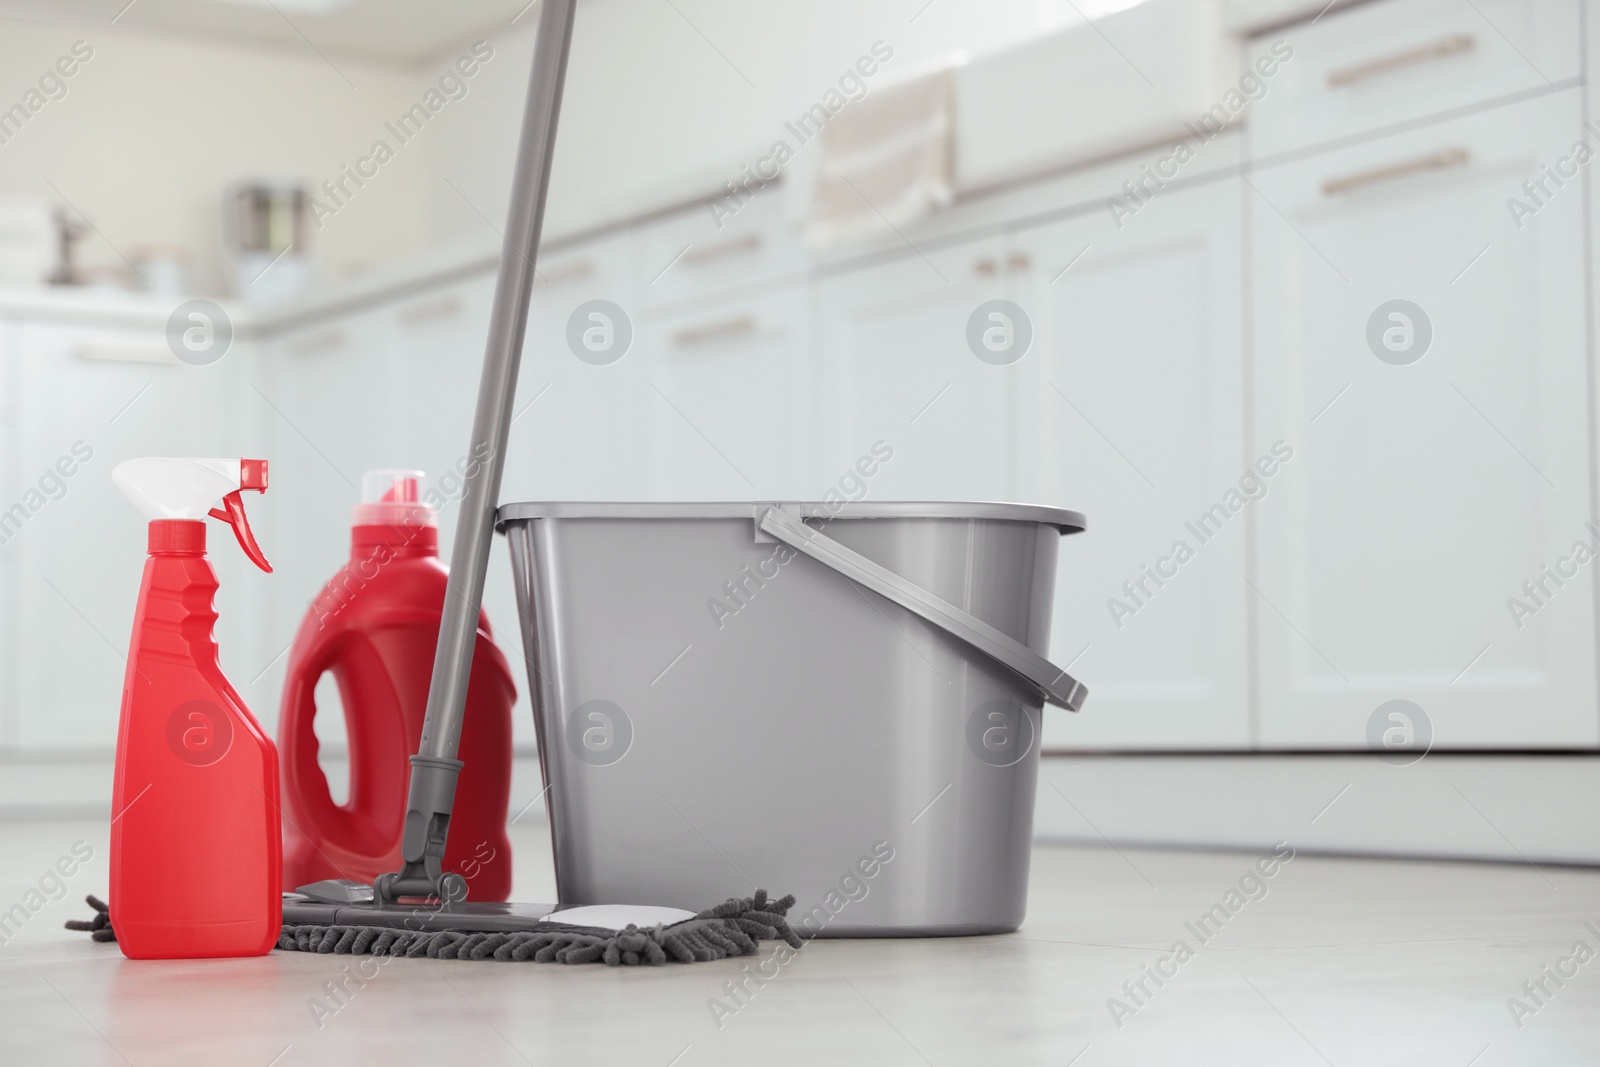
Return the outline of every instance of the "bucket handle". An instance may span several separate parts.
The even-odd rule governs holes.
[[[1035,651],[968,612],[806,525],[795,510],[774,506],[759,514],[756,523],[759,530],[830,568],[858,584],[890,600],[964,642],[1025,680],[1046,702],[1076,712],[1080,710],[1088,691],[1083,685]]]

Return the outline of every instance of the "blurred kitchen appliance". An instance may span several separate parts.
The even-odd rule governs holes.
[[[2,197],[0,201],[0,284],[38,285],[48,280],[55,262],[55,248],[56,234],[49,206],[45,200],[25,197]]]
[[[87,284],[85,274],[76,261],[75,251],[79,241],[88,233],[92,226],[87,219],[78,215],[76,211],[65,206],[57,206],[52,214],[56,248],[56,261],[48,280],[52,285],[75,286]]]
[[[234,184],[225,191],[223,202],[223,239],[231,292],[242,301],[270,303],[298,296],[307,289],[312,277],[312,264],[308,253],[309,221],[309,194],[304,183],[296,179],[255,177]]]

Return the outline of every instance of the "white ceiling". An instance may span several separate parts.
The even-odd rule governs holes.
[[[518,27],[537,19],[537,0],[385,0],[132,0],[23,0],[0,0],[0,17],[84,25],[117,25],[157,32],[228,39],[239,43],[316,49],[378,63],[408,67],[422,63],[464,41],[504,31],[515,19]]]

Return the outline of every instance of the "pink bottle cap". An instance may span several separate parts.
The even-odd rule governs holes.
[[[428,526],[437,527],[437,518],[434,510],[421,501],[421,488],[424,472],[418,470],[378,469],[362,474],[361,501],[352,511],[352,525]]]

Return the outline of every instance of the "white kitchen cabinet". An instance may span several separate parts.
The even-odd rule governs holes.
[[[641,303],[648,308],[664,308],[705,301],[733,292],[796,283],[804,279],[808,263],[798,230],[786,217],[787,203],[783,185],[760,190],[741,204],[730,200],[715,201],[716,212],[706,205],[693,206],[641,225],[638,232]]]
[[[797,499],[817,494],[812,476],[812,370],[808,358],[808,295],[805,286],[793,286],[759,296],[717,302],[694,311],[651,316],[639,329],[640,358],[649,362],[652,401],[649,460],[653,495],[658,499],[697,500]]]
[[[550,250],[539,261],[500,499],[782,499],[852,492],[854,462],[881,439],[895,451],[859,491],[876,500],[1018,499],[1084,511],[1090,529],[1061,543],[1051,655],[1091,687],[1085,713],[1046,715],[1044,745],[1058,749],[1366,749],[1368,720],[1381,702],[1405,697],[1425,709],[1439,747],[1591,746],[1600,741],[1594,643],[1596,561],[1532,604],[1523,586],[1565,557],[1591,515],[1593,409],[1585,350],[1582,188],[1572,180],[1516,225],[1507,201],[1580,137],[1578,0],[1380,0],[1274,31],[1248,46],[1253,59],[1281,38],[1294,47],[1250,110],[1248,131],[1209,142],[1172,185],[1117,223],[1104,201],[1164,152],[1119,159],[975,197],[898,235],[816,253],[797,242],[782,187],[764,192],[720,229],[702,204]],[[73,355],[83,336],[141,331],[14,321],[5,328],[3,507],[10,504],[104,407],[108,417],[147,380],[157,383],[95,439],[96,459],[0,553],[0,591],[11,605],[0,663],[0,747],[108,744],[115,724],[94,710],[118,689],[142,541],[141,522],[108,483],[115,458],[152,452],[259,452],[272,461],[272,491],[251,507],[273,577],[221,551],[224,661],[264,721],[275,720],[285,647],[309,599],[346,557],[349,509],[364,469],[420,466],[434,483],[466,454],[494,282],[487,272],[417,286],[273,335],[260,362],[244,351],[212,369],[85,361]],[[1433,333],[1425,357],[1383,362],[1366,339],[1373,312],[1394,299],[1421,306]],[[1020,307],[1031,341],[1020,360],[974,352],[968,330],[982,305],[1003,299]],[[497,543],[484,596],[508,656],[520,654],[509,568]],[[628,337],[618,359],[573,350],[575,328]],[[1241,487],[1248,468],[1281,441],[1294,455]],[[447,554],[457,515],[453,498],[440,519]],[[984,312],[976,333],[1012,330]],[[1251,169],[1232,174],[1248,137]],[[1514,620],[1512,597],[1538,608]]]
[[[598,238],[539,258],[540,280],[533,289],[501,500],[546,500],[647,499],[649,494],[648,431],[653,394],[648,385],[649,367],[638,348],[639,307],[635,234],[629,233]],[[590,355],[590,362],[576,354],[567,334],[577,318],[577,346]],[[465,374],[476,383],[482,351]],[[585,348],[584,334],[590,341],[605,350]],[[602,309],[594,301],[606,301],[613,307]]]
[[[284,540],[276,583],[280,605],[276,653],[287,647],[312,597],[348,558],[351,508],[358,500],[362,473],[377,468],[419,469],[425,473],[424,493],[438,489],[446,498],[439,514],[441,555],[448,563],[458,517],[462,473],[466,465],[494,280],[487,273],[377,303],[334,319],[297,328],[275,338],[271,385],[263,384],[279,441],[273,477],[280,494]],[[521,662],[509,568],[497,558],[483,597],[501,645],[513,663]],[[285,659],[280,657],[257,685],[275,704],[282,687]],[[523,715],[515,719],[531,737]]]
[[[1239,181],[1220,180],[1161,193],[1119,227],[1105,210],[1010,235],[1010,255],[1032,264],[1016,297],[1034,321],[1034,348],[1019,365],[1019,496],[1026,501],[1074,508],[1087,514],[1087,531],[1062,540],[1050,656],[1088,684],[1091,696],[1082,714],[1046,713],[1043,738],[1047,748],[1246,748],[1253,740],[1248,689],[1244,575],[1248,538],[1243,511],[1196,534],[1192,525],[1235,488],[1251,460],[1242,427],[1245,378],[1240,325]],[[1208,152],[1235,152],[1232,138]]]
[[[351,508],[358,502],[361,474],[368,469],[397,466],[408,434],[401,418],[406,388],[393,308],[367,306],[335,317],[295,327],[272,338],[262,373],[243,385],[244,394],[266,419],[272,438],[269,494],[263,504],[273,523],[271,544],[263,535],[262,546],[275,567],[272,583],[274,647],[268,651],[268,663],[251,672],[246,697],[271,706],[270,715],[256,707],[257,715],[275,731],[288,648],[300,621],[321,588],[348,559]]]
[[[1582,73],[1592,114],[1594,105],[1600,94],[1595,83],[1596,61],[1595,47],[1600,41],[1600,23],[1596,22],[1600,14],[1600,0],[1582,0],[1584,5],[1583,16],[1583,25],[1585,33],[1583,48],[1583,57],[1586,63]]]
[[[1012,497],[1010,426],[1017,368],[983,362],[967,344],[968,321],[984,302],[1005,298],[1012,276],[1006,272],[1004,241],[994,236],[936,248],[897,248],[893,259],[834,270],[815,286],[814,304],[817,425],[821,433],[817,470],[823,488],[837,485],[876,441],[885,441],[895,453],[866,484],[867,500],[986,500]]]
[[[111,471],[120,461],[140,456],[252,456],[265,453],[267,434],[240,387],[252,374],[253,347],[238,340],[221,361],[207,366],[129,360],[129,355],[159,360],[166,354],[162,320],[100,326],[28,319],[7,323],[5,382],[14,421],[6,442],[5,510],[20,506],[1,546],[6,610],[0,619],[5,745],[11,751],[108,753],[115,742],[126,654],[146,547],[146,520],[111,482]],[[261,663],[266,576],[244,559],[227,530],[213,523],[209,549],[221,582],[217,631],[224,669],[240,686]],[[263,519],[263,502],[252,498],[246,504],[253,521]],[[90,358],[111,351],[123,359]]]
[[[16,356],[19,349],[20,324],[0,317],[0,500],[6,501],[6,507],[20,495],[25,477],[17,461],[22,445],[20,422],[22,407],[19,394],[20,362]],[[14,751],[20,725],[13,686],[18,648],[11,628],[0,620],[0,753]],[[0,602],[12,603],[16,583],[21,574],[21,567],[15,556],[0,544]]]
[[[386,306],[395,328],[397,368],[403,385],[398,407],[406,433],[398,448],[396,466],[425,470],[425,493],[437,490],[445,498],[439,514],[441,556],[448,566],[454,545],[463,486],[462,475],[469,465],[470,441],[495,280],[493,274],[482,274]],[[514,742],[532,746],[534,738],[510,568],[505,546],[498,540],[493,544],[482,600],[499,646],[511,663],[519,700],[512,717]]]
[[[1262,157],[1386,129],[1517,95],[1569,86],[1580,74],[1580,0],[1384,0],[1330,12],[1318,20],[1270,31],[1251,44],[1249,62],[1278,61],[1277,71],[1264,80],[1266,91],[1251,108],[1250,123],[1256,150]]]
[[[1588,411],[1582,189],[1571,181],[1518,227],[1507,204],[1540,167],[1566,154],[1579,134],[1580,91],[1571,90],[1254,173],[1250,210],[1254,386],[1253,451],[1282,438],[1296,450],[1272,495],[1255,507],[1258,552],[1252,594],[1256,623],[1263,746],[1365,748],[1369,717],[1388,699],[1413,700],[1429,718],[1435,746],[1532,748],[1597,743],[1593,562],[1557,587],[1548,580],[1535,614],[1513,617],[1511,598],[1530,601],[1523,582],[1540,581],[1587,533],[1593,461]]]
[[[405,433],[396,443],[395,466],[420,468],[427,473],[427,487],[450,492],[457,483],[446,479],[447,472],[458,472],[465,466],[477,397],[494,283],[493,275],[480,275],[465,281],[456,282],[386,305],[396,349],[383,363],[391,366],[400,386],[394,418]]]

